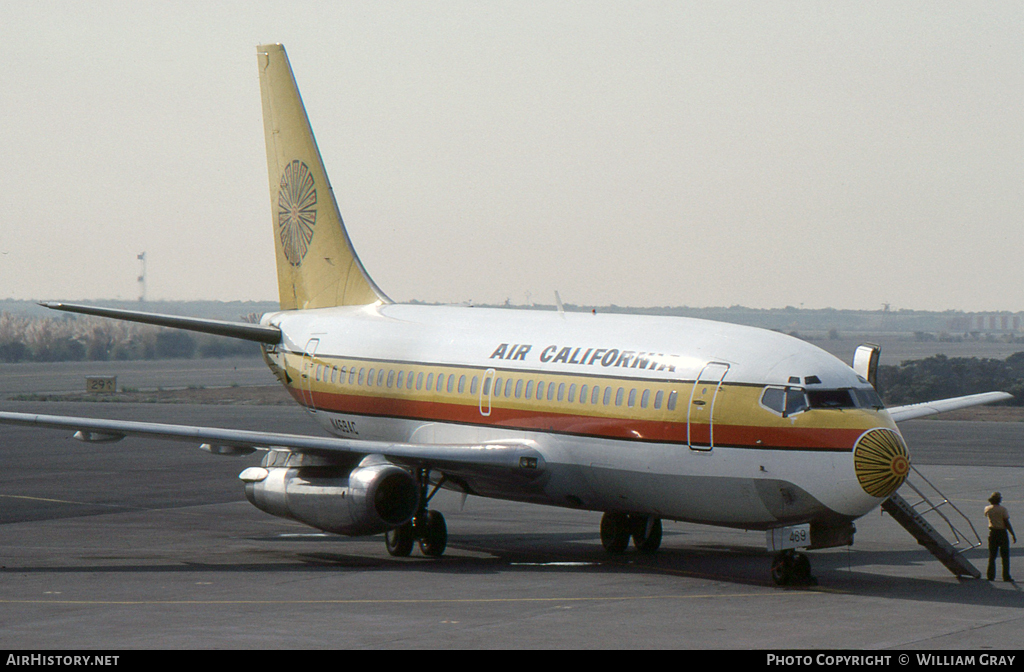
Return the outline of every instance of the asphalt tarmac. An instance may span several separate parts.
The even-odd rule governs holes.
[[[875,512],[860,519],[854,547],[810,553],[817,587],[780,589],[771,584],[763,533],[666,522],[662,549],[655,556],[605,554],[598,535],[600,514],[438,494],[433,503],[447,518],[450,538],[444,558],[390,558],[381,536],[359,539],[336,537],[260,512],[245,501],[237,474],[259,458],[214,457],[187,444],[129,439],[115,444],[83,445],[62,432],[2,427],[0,438],[0,648],[21,650],[70,649],[544,648],[885,649],[1001,649],[1018,647],[1024,633],[1024,596],[1016,584],[957,579],[888,516]],[[983,501],[992,490],[1001,490],[1015,520],[1024,514],[1024,424],[928,421],[910,422],[903,428],[917,466],[984,534]],[[6,401],[2,409],[312,433],[319,431],[299,408]],[[987,552],[980,548],[966,553],[983,572]],[[1015,572],[1024,578],[1018,546],[1013,547]]]

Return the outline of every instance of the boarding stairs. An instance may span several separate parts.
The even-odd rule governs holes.
[[[913,466],[912,470],[918,479],[928,487],[918,487],[908,478],[904,484],[921,500],[912,504],[898,493],[894,493],[881,504],[882,508],[915,537],[919,543],[927,549],[955,575],[961,577],[981,578],[981,572],[965,557],[963,553],[983,545],[971,521]],[[939,518],[952,536],[952,543],[943,536],[925,519],[926,514]],[[970,530],[973,539],[955,526],[950,517],[963,521]],[[923,489],[929,490],[931,496],[926,495]]]

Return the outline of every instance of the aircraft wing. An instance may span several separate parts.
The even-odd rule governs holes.
[[[1006,400],[1012,398],[1011,394],[1004,392],[989,392],[946,399],[888,408],[888,412],[894,421],[898,422],[927,416],[954,410]]]
[[[75,438],[83,441],[101,443],[118,441],[128,436],[137,436],[198,443],[210,453],[232,455],[248,454],[259,450],[282,449],[341,461],[347,457],[374,454],[382,455],[399,464],[425,467],[455,474],[502,474],[535,477],[544,471],[544,458],[533,442],[528,440],[473,444],[425,444],[389,442],[181,425],[9,412],[0,412],[0,424],[8,424],[63,429],[76,432]]]

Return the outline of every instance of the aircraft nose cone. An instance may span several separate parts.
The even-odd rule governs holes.
[[[895,431],[884,428],[877,428],[868,431],[859,438],[854,449],[854,461],[855,473],[862,488],[870,495],[880,498],[888,497],[902,485],[910,469],[910,459],[908,450],[901,436]]]

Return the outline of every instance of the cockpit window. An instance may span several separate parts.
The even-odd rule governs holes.
[[[808,402],[803,389],[797,388],[787,388],[786,393],[786,402],[785,415],[787,416],[802,412],[808,408]]]
[[[761,400],[761,404],[765,407],[777,413],[782,414],[785,407],[785,389],[781,388],[769,387],[764,390]]]
[[[799,413],[808,409],[831,409],[858,408],[880,409],[884,407],[882,402],[875,390],[871,388],[816,389],[806,390],[795,387],[772,386],[764,389],[760,402],[762,406],[785,417]]]
[[[808,403],[803,389],[792,387],[766,387],[762,395],[761,404],[766,408],[785,417],[804,411],[808,408]]]
[[[856,407],[850,388],[845,389],[817,390],[807,390],[807,396],[812,408],[852,408]]]
[[[884,405],[879,396],[873,388],[854,388],[853,391],[857,400],[858,406],[865,408],[883,409]]]

